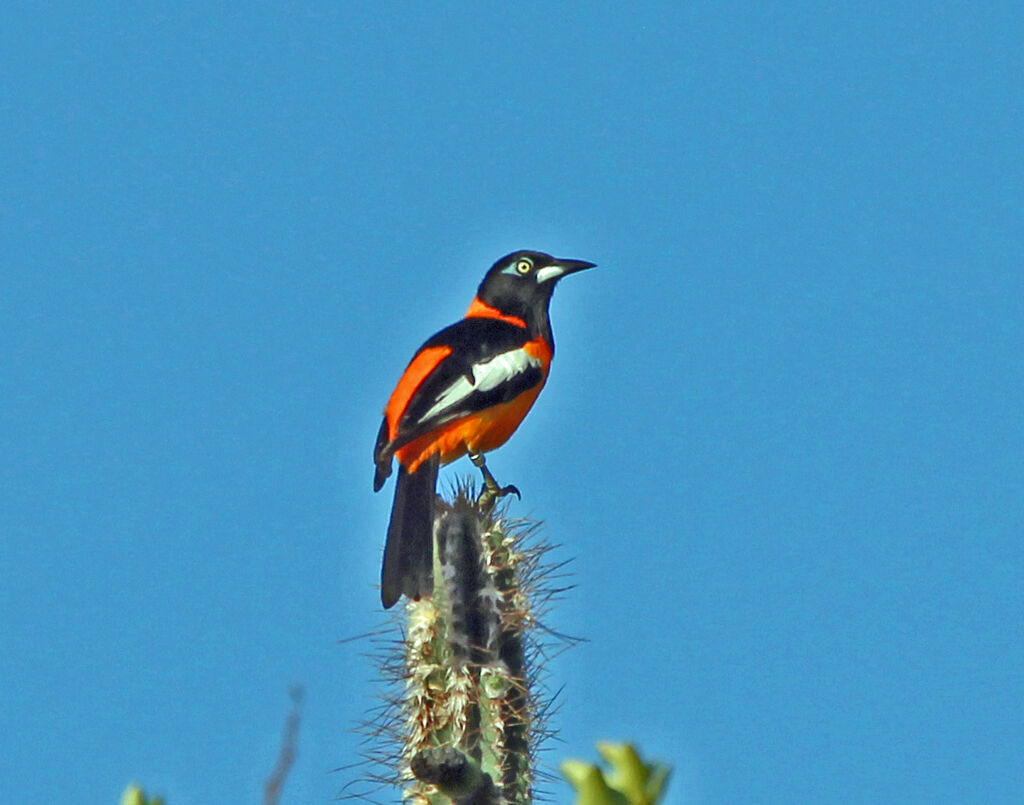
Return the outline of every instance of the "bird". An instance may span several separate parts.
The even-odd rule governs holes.
[[[415,353],[388,399],[374,449],[374,491],[379,492],[392,472],[392,461],[397,460],[398,470],[381,571],[381,602],[387,610],[404,594],[413,601],[429,593],[432,579],[434,502],[439,467],[467,455],[483,476],[483,488],[477,504],[486,510],[501,496],[520,493],[514,486],[499,486],[485,463],[484,454],[504,445],[528,413],[546,382],[555,347],[548,310],[554,288],[562,278],[597,265],[583,260],[559,259],[539,251],[519,250],[502,257],[488,270],[463,318],[431,336]]]

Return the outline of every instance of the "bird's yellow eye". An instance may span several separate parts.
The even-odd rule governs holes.
[[[517,262],[515,268],[518,273],[522,275],[528,274],[532,268],[532,264],[527,260],[524,259]]]

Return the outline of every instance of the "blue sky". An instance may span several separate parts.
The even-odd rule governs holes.
[[[550,664],[562,704],[549,757],[593,756],[593,740],[626,738],[676,766],[669,803],[1019,802],[1024,795],[1023,614],[1024,167],[1024,14],[1018,4],[637,3],[630,5],[529,2],[491,11],[450,3],[138,3],[7,5],[0,28],[0,574],[0,777],[17,802],[112,803],[131,779],[181,805],[255,801],[274,760],[292,682],[307,688],[300,752],[284,802],[327,802],[354,778],[355,725],[375,703],[368,642],[337,642],[383,624],[375,585],[391,492],[371,493],[372,446],[384,400],[415,347],[461,314],[492,260],[519,247],[593,261],[601,267],[564,281],[551,306],[558,350],[549,384],[516,438],[489,458],[496,476],[524,491],[513,513],[541,518],[579,585],[550,617],[552,627],[589,640]]]

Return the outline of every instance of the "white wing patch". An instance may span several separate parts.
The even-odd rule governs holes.
[[[542,368],[541,360],[527,353],[523,348],[498,354],[489,360],[474,364],[472,368],[473,378],[472,382],[464,375],[460,375],[455,381],[439,394],[433,406],[421,417],[420,422],[426,421],[457,405],[475,391],[486,392],[502,384],[516,375],[527,371],[532,368]]]

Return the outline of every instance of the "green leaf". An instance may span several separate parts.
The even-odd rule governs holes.
[[[125,789],[120,800],[120,805],[165,805],[164,799],[157,797],[151,800],[147,799],[141,788],[133,784]]]
[[[644,763],[633,745],[626,743],[601,742],[597,744],[598,752],[610,768],[606,772],[596,765],[576,760],[566,760],[561,766],[563,775],[577,791],[577,805],[655,805],[663,796],[671,770],[671,766],[660,762]]]
[[[560,766],[563,775],[577,791],[577,805],[629,805],[627,798],[620,792],[609,787],[602,772],[597,766],[577,760],[566,760]]]

